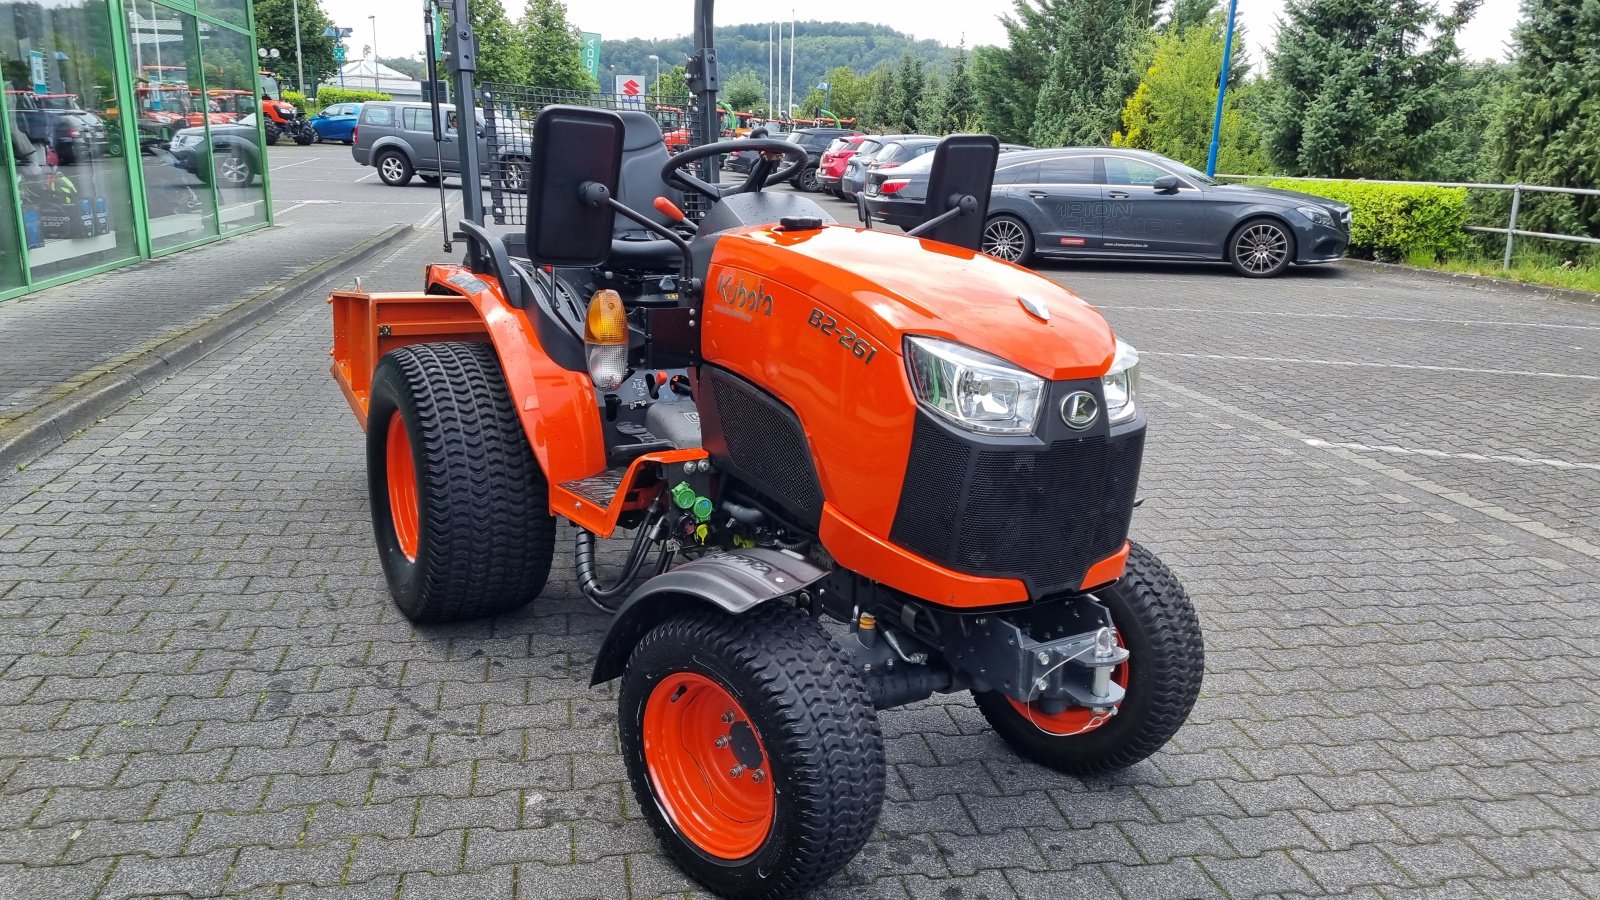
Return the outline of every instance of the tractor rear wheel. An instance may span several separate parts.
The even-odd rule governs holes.
[[[549,514],[547,482],[533,455],[492,346],[472,343],[413,344],[390,352],[381,359],[373,379],[367,427],[369,497],[380,558],[390,591],[403,614],[414,622],[449,622],[488,616],[520,608],[538,596],[547,581],[553,551],[554,521]]]
[[[883,741],[871,699],[855,669],[814,618],[779,601],[735,617],[706,607],[675,614],[648,632],[634,648],[620,687],[619,724],[624,760],[641,810],[678,866],[718,895],[741,898],[780,898],[799,894],[840,872],[872,835],[882,802],[885,778]]]
[[[1125,577],[1094,593],[1109,610],[1120,641],[1131,653],[1127,662],[1113,671],[1113,679],[1126,688],[1126,697],[1114,716],[1102,716],[1082,707],[1048,715],[1032,704],[1021,704],[998,692],[975,693],[977,705],[996,732],[1022,756],[1054,769],[1074,775],[1095,775],[1130,766],[1158,751],[1183,725],[1199,693],[1204,669],[1204,651],[1198,615],[1179,580],[1155,555],[1137,543],[1131,545]]]

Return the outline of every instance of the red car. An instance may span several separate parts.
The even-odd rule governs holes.
[[[818,180],[823,191],[840,197],[839,185],[848,160],[855,154],[865,136],[858,134],[839,138],[832,143],[822,156],[818,168]]]

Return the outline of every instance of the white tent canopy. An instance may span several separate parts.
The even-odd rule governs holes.
[[[368,58],[349,61],[341,67],[343,72],[325,80],[325,85],[356,90],[374,90],[387,93],[397,99],[421,97],[422,85],[404,74]]]

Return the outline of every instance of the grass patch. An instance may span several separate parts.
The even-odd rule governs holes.
[[[1513,268],[1503,269],[1499,258],[1469,257],[1438,260],[1425,253],[1410,254],[1406,260],[1410,265],[1444,271],[1471,274],[1546,286],[1583,291],[1600,294],[1600,266],[1590,261],[1569,260],[1563,261],[1549,258],[1513,260]]]

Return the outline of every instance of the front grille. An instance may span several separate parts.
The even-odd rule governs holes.
[[[1089,567],[1120,549],[1129,529],[1144,440],[1143,427],[1115,436],[1099,435],[1061,439],[1047,445],[1013,449],[999,442],[975,442],[919,413],[906,478],[890,537],[895,543],[952,569],[974,575],[1023,579],[1034,597],[1079,588]]]
[[[702,371],[702,383],[709,381],[712,406],[709,410],[702,407],[702,426],[706,449],[724,466],[734,470],[745,481],[810,525],[820,519],[823,497],[805,435],[796,416],[775,398],[725,371],[706,366]]]

